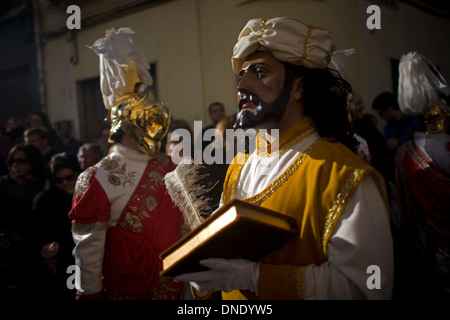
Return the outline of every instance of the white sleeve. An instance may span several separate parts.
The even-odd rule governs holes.
[[[94,294],[100,292],[103,286],[102,277],[102,269],[104,256],[106,233],[107,230],[100,230],[81,234],[73,231],[73,238],[75,243],[75,247],[73,251],[76,265],[80,268],[80,285],[81,289],[79,290],[81,294]]]
[[[391,299],[393,287],[393,245],[387,208],[371,176],[366,175],[361,181],[354,194],[344,209],[334,230],[327,244],[328,261],[319,266],[311,265],[305,267],[305,293],[306,299]]]

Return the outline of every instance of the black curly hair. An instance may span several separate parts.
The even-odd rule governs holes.
[[[332,142],[339,141],[351,150],[356,153],[358,145],[357,140],[353,137],[354,133],[348,117],[347,104],[347,100],[348,94],[352,91],[352,87],[346,80],[342,78],[338,71],[329,68],[321,69],[310,69],[303,66],[297,66],[289,63],[285,63],[286,75],[285,83],[291,87],[294,80],[299,77],[303,78],[304,93],[303,98],[305,109],[305,114],[312,118],[319,134]]]
[[[46,177],[47,171],[43,156],[38,148],[32,145],[26,145],[21,143],[14,146],[10,151],[7,158],[7,162],[8,166],[12,166],[13,162],[13,157],[16,152],[22,151],[25,156],[25,160],[29,162],[31,166],[30,172],[32,176],[40,179],[44,179]]]
[[[54,176],[59,170],[67,168],[72,170],[72,171],[76,173],[80,173],[81,171],[80,165],[76,156],[72,154],[65,152],[61,152],[63,153],[58,153],[54,155],[51,159],[49,164],[50,170],[51,175]]]

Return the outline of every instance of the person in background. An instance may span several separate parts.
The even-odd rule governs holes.
[[[394,159],[395,153],[400,145],[411,139],[412,139],[414,133],[420,129],[420,123],[417,115],[405,115],[400,109],[396,96],[389,92],[383,92],[374,99],[372,106],[379,116],[387,122],[384,128],[384,137],[388,156],[387,173],[386,175],[388,183],[392,185],[395,179],[395,168]]]
[[[365,139],[368,145],[369,151],[370,164],[376,169],[385,177],[387,176],[388,155],[384,138],[374,122],[376,119],[374,115],[364,114],[365,106],[364,100],[359,92],[354,91],[352,92],[355,108],[355,112],[352,121],[352,125],[355,132],[364,139]]]
[[[223,103],[219,102],[213,102],[208,106],[208,110],[210,119],[212,122],[210,125],[206,126],[202,129],[202,138],[204,134],[208,129],[214,129],[219,122],[221,120],[226,117],[225,107]],[[203,141],[202,139],[202,150],[203,150],[213,141]]]
[[[52,157],[56,152],[49,143],[49,138],[48,133],[46,129],[42,127],[38,127],[32,128],[26,130],[24,134],[24,138],[25,144],[34,146],[39,149],[43,157],[46,164],[50,164],[49,163]]]
[[[215,128],[218,122],[223,119],[226,115],[225,110],[225,106],[220,102],[212,102],[208,107],[209,116],[212,123],[208,126],[204,127],[203,130],[204,131],[211,128]]]
[[[103,120],[97,120],[91,124],[91,136],[92,136],[91,140],[92,142],[97,140],[100,138],[102,130],[103,129],[105,125],[105,121]]]
[[[422,125],[420,130],[414,133],[414,137],[399,147],[396,156],[396,187],[401,215],[401,249],[407,254],[396,274],[404,281],[399,293],[408,299],[450,300],[450,294],[450,164],[450,137],[449,133],[450,123],[450,87],[431,60],[419,52],[411,52],[401,57],[399,68],[398,100],[401,112],[410,116],[419,116]]]
[[[29,269],[29,259],[30,253],[27,239],[32,206],[32,201],[36,194],[48,188],[49,184],[46,175],[46,167],[41,153],[35,146],[19,144],[12,148],[7,158],[9,174],[0,178],[0,201],[1,205],[0,216],[0,232],[1,236],[0,249],[0,277],[1,291],[0,295],[14,297],[24,297],[31,293],[36,294],[35,289],[28,284],[33,276]]]
[[[57,132],[61,141],[61,143],[62,151],[70,153],[76,156],[78,152],[79,147],[83,144],[78,140],[73,137],[72,133],[72,129],[71,122],[69,121],[61,121],[57,123]]]
[[[357,93],[353,92],[348,95],[348,106],[349,120],[354,130],[355,128],[355,123],[357,119],[362,117],[363,103],[362,105],[360,97]],[[371,159],[369,147],[368,143],[365,138],[364,138],[355,131],[354,133],[354,137],[358,142],[357,155],[368,163],[371,164]]]
[[[11,116],[8,120],[5,126],[3,134],[0,140],[0,175],[4,175],[8,173],[6,162],[6,158],[12,147],[20,143],[24,142],[23,134],[25,129],[25,122],[23,118],[19,116]]]
[[[391,92],[384,92],[376,97],[373,102],[373,109],[376,110],[380,117],[386,120],[386,124],[384,130],[384,134],[387,148],[390,150],[395,150],[403,143],[411,139],[414,133],[420,128],[420,124],[417,115],[409,116],[411,115],[406,115],[401,111],[396,97]]]
[[[110,135],[110,131],[111,129],[110,125],[105,123],[102,127],[100,133],[100,134],[93,142],[92,140],[92,144],[99,147],[103,155],[104,156],[108,155],[113,144],[112,143],[109,139]]]
[[[47,299],[57,300],[66,299],[73,300],[73,293],[67,287],[66,282],[68,277],[67,268],[75,263],[72,253],[74,246],[71,230],[71,222],[67,215],[70,211],[77,178],[81,171],[77,157],[69,153],[55,153],[50,162],[50,176],[53,183],[49,189],[39,193],[34,197],[30,227],[30,235],[33,257],[35,262],[34,275],[36,281],[34,285],[40,289],[40,293]]]
[[[80,165],[82,171],[84,171],[90,167],[96,164],[103,158],[103,154],[99,146],[90,144],[91,143],[87,143],[80,146],[77,155],[78,161]]]
[[[23,143],[23,134],[25,130],[25,122],[23,118],[19,116],[13,116],[8,119],[8,120],[5,127],[6,130],[3,138],[8,140],[8,144],[7,145],[9,148],[6,153],[7,154],[14,145],[21,143]],[[3,145],[4,141],[2,141],[2,147]]]
[[[165,152],[168,156],[172,158],[172,154],[173,148],[186,138],[189,138],[191,142],[191,157],[193,156],[192,151],[193,153],[193,140],[192,142],[193,133],[192,129],[188,122],[184,120],[172,120],[165,140],[166,145],[165,146]],[[182,154],[182,149],[176,158],[182,158],[187,155]],[[180,133],[181,131],[173,132],[178,129],[185,129]]]
[[[44,112],[40,111],[33,111],[28,114],[26,119],[27,129],[36,128],[45,128],[47,131],[49,142],[49,144],[56,154],[63,151],[60,139],[56,132],[53,128],[49,118]]]

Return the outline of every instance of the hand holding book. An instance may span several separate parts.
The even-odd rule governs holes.
[[[268,254],[280,248],[299,233],[298,225],[293,217],[276,212],[235,199],[224,205],[197,227],[160,255],[163,265],[162,276],[175,276],[209,270],[206,266],[198,262],[212,258],[219,258],[232,260],[241,259],[249,261],[258,261]],[[214,268],[218,267],[214,263]]]
[[[217,291],[222,291],[229,292],[240,289],[243,290],[251,290],[257,294],[257,284],[259,277],[259,263],[241,259],[208,258],[200,261],[200,264],[210,269],[209,270],[184,274],[180,275],[175,278],[176,281],[185,282],[190,282],[193,287],[199,291],[206,291],[210,292]]]

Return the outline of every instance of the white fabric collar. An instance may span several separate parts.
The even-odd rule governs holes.
[[[134,150],[123,145],[119,143],[116,143],[113,148],[113,152],[117,153],[125,157],[133,160],[146,162],[154,158],[150,156],[141,152]]]

